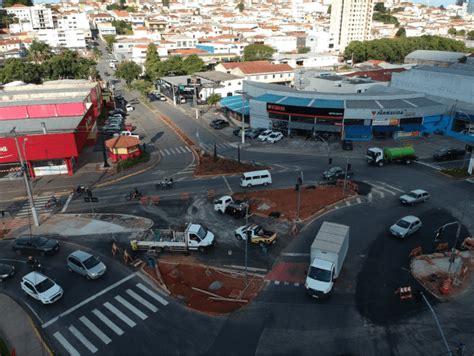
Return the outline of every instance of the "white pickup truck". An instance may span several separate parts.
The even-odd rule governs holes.
[[[131,241],[131,246],[133,250],[141,250],[161,252],[164,250],[175,251],[197,250],[203,252],[208,248],[213,246],[215,242],[215,238],[214,234],[199,224],[195,224],[189,223],[184,231],[178,231],[171,229],[165,229],[149,230],[149,232]]]
[[[136,137],[134,138],[140,139],[140,136],[136,134],[134,134],[130,131],[126,130],[127,131],[121,131],[120,134],[116,133],[115,135],[114,133],[114,137],[123,136]]]
[[[214,201],[214,211],[224,214],[230,215],[236,218],[241,218],[245,217],[245,214],[249,212],[247,210],[248,208],[246,202],[240,201],[235,201],[230,195],[225,195],[215,200]]]

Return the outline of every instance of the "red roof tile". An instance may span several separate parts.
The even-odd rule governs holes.
[[[236,62],[222,63],[223,67],[227,69],[232,69],[237,68],[241,70],[245,74],[269,73],[278,72],[290,72],[294,70],[287,64],[273,64],[268,61],[249,61],[247,62]]]
[[[109,148],[127,148],[136,146],[140,144],[140,140],[138,138],[122,135],[119,136],[105,141],[106,146]]]

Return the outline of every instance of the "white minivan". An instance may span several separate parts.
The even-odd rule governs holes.
[[[255,185],[267,185],[272,183],[271,173],[267,170],[259,170],[261,171],[257,171],[247,172],[243,173],[240,180],[240,185],[243,187],[251,187]]]

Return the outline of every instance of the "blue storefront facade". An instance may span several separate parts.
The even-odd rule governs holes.
[[[292,135],[327,134],[350,140],[368,140],[381,137],[397,139],[409,137],[418,137],[424,134],[441,133],[453,136],[461,135],[464,141],[469,141],[469,129],[471,121],[474,129],[474,116],[464,114],[462,118],[455,112],[450,114],[448,105],[429,98],[422,94],[386,88],[360,94],[335,94],[301,91],[276,85],[244,81],[245,99],[234,99],[224,98],[221,105],[241,112],[242,100],[246,100],[245,111],[248,110],[250,126],[283,130]]]

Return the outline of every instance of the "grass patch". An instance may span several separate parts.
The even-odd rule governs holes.
[[[137,165],[138,164],[148,162],[150,158],[150,154],[149,153],[145,151],[140,156],[131,158],[121,161],[117,163],[117,172],[120,172],[124,170],[129,169]]]
[[[3,339],[0,338],[0,355],[5,356],[9,356],[11,355],[6,344]]]
[[[447,168],[449,169],[444,169],[440,171],[445,174],[446,174],[455,178],[464,178],[469,176],[468,171],[467,173],[467,168]]]
[[[228,174],[239,173],[256,170],[267,169],[267,167],[251,164],[239,162],[238,161],[220,157],[214,159],[213,155],[204,154],[199,157],[199,162],[197,168],[196,166],[195,175],[203,175],[201,176],[211,175]]]

